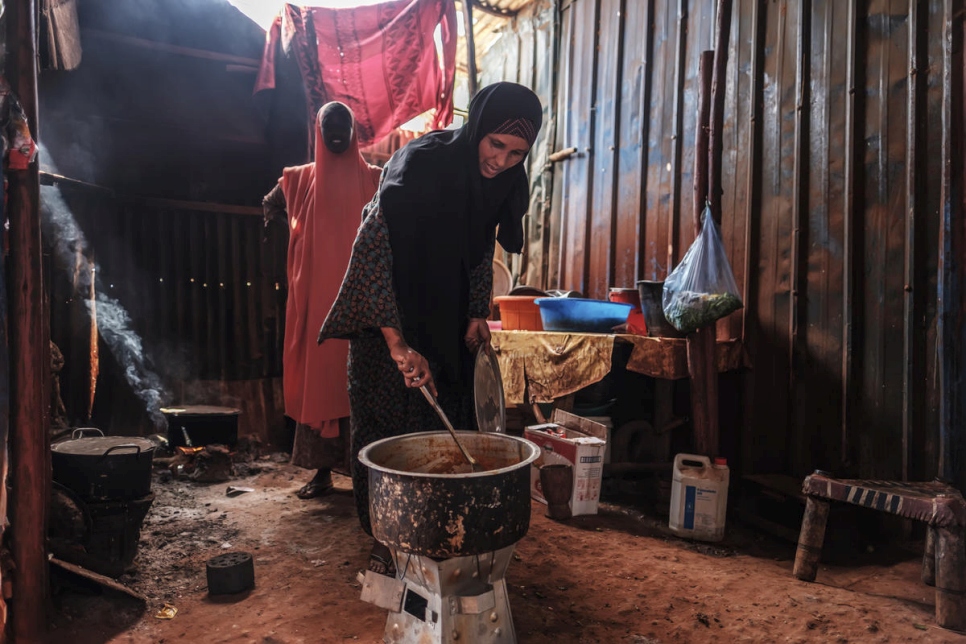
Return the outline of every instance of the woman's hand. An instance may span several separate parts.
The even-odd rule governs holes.
[[[464,339],[467,347],[471,352],[475,353],[480,346],[490,342],[491,336],[489,328],[486,319],[480,318],[470,318],[466,333]]]
[[[425,385],[435,398],[437,392],[427,359],[407,345],[399,330],[385,326],[382,331],[392,358],[403,376],[407,387],[415,388]]]

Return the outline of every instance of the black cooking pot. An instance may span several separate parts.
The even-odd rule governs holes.
[[[53,480],[68,488],[87,501],[123,500],[140,498],[150,494],[153,455],[156,447],[154,443],[146,439],[126,436],[106,436],[97,428],[80,428],[73,431],[71,439],[52,445],[52,470]],[[95,436],[84,436],[94,432]]]
[[[369,471],[369,503],[373,535],[376,540],[404,552],[441,559],[489,553],[516,543],[525,535],[529,527],[531,508],[530,493],[531,463],[540,456],[540,448],[528,440],[500,433],[460,431],[458,435],[468,451],[485,469],[474,473],[447,432],[423,432],[379,440],[361,449],[358,459]]]
[[[168,424],[168,440],[171,447],[186,446],[198,447],[207,445],[218,444],[235,447],[238,437],[238,424],[241,410],[236,408],[207,405],[185,405],[177,407],[162,408],[161,412],[166,417]]]

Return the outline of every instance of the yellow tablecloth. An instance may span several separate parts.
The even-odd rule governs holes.
[[[661,379],[678,379],[688,377],[686,343],[684,339],[654,338],[634,335],[517,331],[493,331],[491,343],[497,355],[503,381],[506,405],[530,404],[525,392],[529,386],[529,395],[537,402],[551,402],[600,381],[610,372],[615,341],[633,344],[631,355],[626,366],[628,370]],[[719,371],[727,371],[750,365],[741,341],[730,340],[717,342],[716,359]]]

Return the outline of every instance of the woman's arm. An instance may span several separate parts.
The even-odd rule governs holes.
[[[283,221],[287,218],[287,208],[284,194],[281,185],[280,181],[263,199],[262,205],[263,205],[264,222],[266,226],[274,219],[279,219]]]
[[[403,376],[407,387],[415,387],[426,386],[433,395],[437,395],[435,384],[427,361],[424,357],[409,346],[398,329],[390,327],[382,327],[382,332],[392,357]]]
[[[366,207],[366,215],[355,240],[349,265],[338,295],[319,333],[319,343],[329,338],[351,338],[380,331],[393,359],[403,376],[407,387],[427,386],[435,395],[436,389],[428,363],[424,357],[409,347],[402,334],[392,278],[392,255],[387,226],[379,208],[377,195]]]

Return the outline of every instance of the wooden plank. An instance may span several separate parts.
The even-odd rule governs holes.
[[[708,197],[713,218],[720,225],[722,218],[722,131],[724,123],[725,88],[733,6],[733,0],[718,0],[717,4],[715,22],[714,60],[711,88],[712,102],[709,123]]]
[[[175,209],[204,212],[254,216],[263,217],[263,212],[262,206],[247,206],[231,204],[224,204],[209,202],[203,202],[162,198],[148,198],[144,200],[149,204]]]
[[[570,191],[564,187],[569,181],[568,167],[573,159],[568,158],[565,162],[553,164],[551,206],[547,232],[548,236],[547,255],[544,282],[540,285],[549,288],[562,286],[562,270],[566,253],[566,207],[563,197]],[[558,78],[554,111],[556,115],[553,148],[556,152],[572,146],[569,140],[569,119],[567,115],[572,82],[574,12],[572,5],[561,10],[560,22],[561,28],[559,39],[559,57],[556,72]]]
[[[614,244],[617,214],[615,205],[618,174],[617,148],[622,138],[619,128],[621,103],[619,99],[622,87],[623,8],[624,0],[600,0],[598,62],[596,77],[593,148],[595,152],[589,217],[588,252],[588,278],[585,295],[597,299],[607,299],[609,286],[614,285],[613,276]]]
[[[718,375],[714,365],[715,351],[715,327],[710,325],[687,336],[687,358],[690,381],[690,395],[693,439],[692,444],[695,453],[714,457],[719,454],[718,394]],[[692,221],[695,238],[700,234],[702,223],[700,214],[702,204],[708,196],[709,128],[711,113],[714,52],[706,51],[700,54],[697,93],[698,114],[695,125],[693,192],[694,203]]]
[[[148,602],[147,597],[128,587],[110,578],[86,569],[81,566],[57,559],[51,555],[48,559],[51,565],[55,566],[71,573],[95,582],[109,589],[125,594],[142,602]]]
[[[185,47],[162,42],[145,39],[118,33],[89,28],[81,28],[81,37],[88,37],[133,47],[199,59],[237,64],[249,68],[253,67],[257,69],[261,65],[261,60],[207,50]]]
[[[11,633],[14,642],[37,642],[42,640],[46,629],[46,610],[49,591],[45,548],[46,532],[46,506],[49,490],[49,415],[44,395],[49,377],[49,346],[44,344],[45,319],[42,265],[41,227],[39,208],[39,163],[35,160],[26,170],[5,173],[9,182],[6,213],[9,224],[9,267],[10,307],[9,330],[10,354],[10,424],[13,430],[10,435],[10,546],[15,572],[12,578]],[[7,4],[6,33],[9,46],[5,72],[12,91],[19,99],[35,140],[39,140],[37,105],[36,3],[32,0],[19,0]]]
[[[466,52],[468,85],[469,97],[472,98],[478,90],[478,75],[476,53],[473,14],[473,1],[462,3],[462,11],[464,31],[464,36]]]

